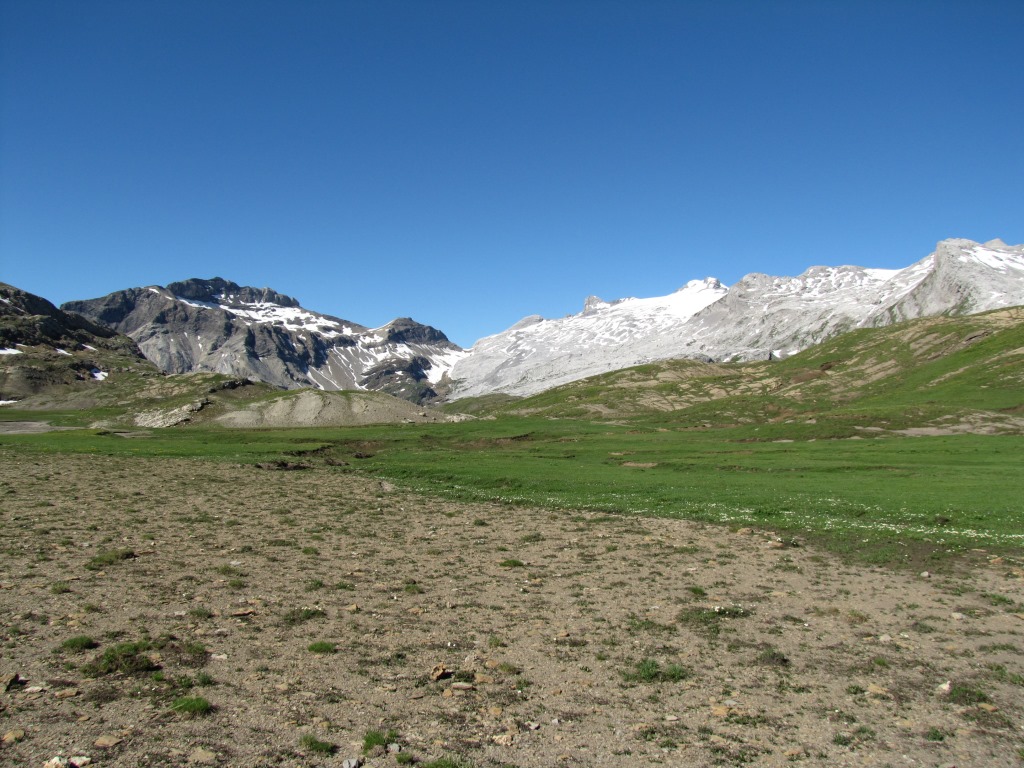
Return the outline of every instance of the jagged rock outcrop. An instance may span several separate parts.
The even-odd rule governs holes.
[[[211,371],[255,379],[283,388],[314,387],[325,390],[382,390],[420,403],[435,399],[449,369],[463,352],[438,330],[403,317],[375,329],[302,308],[297,300],[272,290],[241,286],[221,278],[188,280],[167,285],[122,290],[97,299],[69,302],[62,306],[133,337],[146,357],[166,372]]]
[[[869,269],[855,266],[813,267],[797,277],[774,277],[754,272],[728,289],[712,278],[692,282],[671,296],[649,299],[624,299],[609,303],[589,296],[581,313],[552,321],[531,315],[502,333],[481,340],[452,368],[453,398],[500,392],[524,396],[582,378],[655,360],[684,357],[712,361],[769,359],[783,357],[857,327],[878,327],[906,319],[942,314],[967,314],[1024,303],[1024,246],[1009,246],[997,239],[982,245],[969,240],[951,239],[940,242],[933,254],[902,270]]]

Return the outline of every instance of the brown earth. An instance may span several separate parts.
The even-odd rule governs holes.
[[[329,465],[288,472],[200,461],[28,455],[0,449],[0,642],[0,764],[37,767],[56,756],[88,756],[95,766],[337,766],[360,755],[366,732],[392,730],[402,752],[365,755],[366,767],[451,758],[472,766],[780,765],[877,766],[1019,766],[1024,715],[1024,570],[999,557],[929,576],[846,564],[820,551],[768,535],[686,522],[583,514],[427,499]],[[201,696],[214,705],[210,715],[188,718],[170,708],[182,696]],[[61,645],[73,637],[91,638],[99,647],[75,651]],[[307,735],[338,748],[331,754],[317,752]]]

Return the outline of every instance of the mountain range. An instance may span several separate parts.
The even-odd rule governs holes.
[[[6,285],[0,312],[8,316],[0,346],[9,356],[18,353],[18,345],[41,345],[48,350],[47,376],[86,377],[96,368],[88,350],[114,346],[134,360],[143,355],[164,373],[211,372],[285,389],[356,390],[387,393],[419,404],[499,393],[526,396],[584,378],[653,361],[680,358],[717,362],[781,359],[850,330],[885,326],[902,320],[938,315],[964,315],[1024,304],[1024,246],[953,239],[941,241],[933,253],[901,270],[881,270],[854,266],[812,267],[797,277],[773,277],[755,272],[729,287],[714,278],[694,280],[668,296],[607,301],[588,296],[581,313],[553,320],[533,315],[463,351],[439,330],[402,317],[376,329],[303,308],[297,300],[268,288],[243,287],[220,277],[125,289],[99,298],[68,302],[60,308]],[[32,390],[30,367],[6,368],[5,396],[19,396]],[[56,362],[69,361],[68,348],[77,356],[76,369],[54,374]]]
[[[997,239],[981,244],[963,238],[940,241],[933,253],[901,270],[870,269],[856,266],[812,267],[797,277],[774,277],[754,272],[728,288],[713,278],[690,282],[670,296],[651,299],[629,298],[607,303],[590,296],[579,314],[551,320],[531,315],[502,333],[482,339],[452,367],[453,399],[500,392],[519,396],[530,395],[572,381],[657,360],[683,358],[717,362],[779,359],[855,328],[884,326],[903,320],[935,315],[966,315],[997,308],[1024,304],[1024,246],[1009,246]]]

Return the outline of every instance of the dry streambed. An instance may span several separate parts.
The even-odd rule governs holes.
[[[286,472],[197,461],[0,454],[0,641],[2,763],[38,767],[57,756],[95,765],[397,765],[445,760],[474,766],[767,765],[1019,766],[1024,732],[1024,572],[1013,562],[982,556],[971,568],[922,575],[844,565],[826,554],[766,534],[674,521],[612,517],[425,499],[327,466]],[[377,732],[385,744],[364,749],[364,737]]]

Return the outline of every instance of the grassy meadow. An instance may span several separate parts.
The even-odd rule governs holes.
[[[31,451],[204,458],[243,463],[274,461],[334,463],[336,471],[372,475],[424,493],[448,498],[633,515],[685,518],[730,525],[769,528],[786,537],[806,537],[865,561],[890,563],[911,562],[975,548],[1012,552],[1024,542],[1020,511],[1020,488],[1024,487],[1024,437],[1013,435],[959,435],[854,439],[795,439],[759,436],[760,427],[682,430],[568,420],[508,417],[451,424],[279,430],[229,430],[209,427],[142,431],[127,434],[103,430],[74,430],[34,435],[2,435],[0,444]]]

